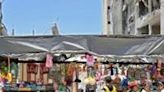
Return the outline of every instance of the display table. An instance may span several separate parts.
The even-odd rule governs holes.
[[[46,91],[51,92],[53,92],[53,85],[51,84],[47,84],[43,85],[34,83],[27,83],[25,81],[23,85],[22,83],[22,87],[20,84],[5,84],[3,88],[4,92],[39,92],[37,91],[42,92],[48,92]]]
[[[17,90],[22,91],[32,91],[32,89],[30,88],[20,88]]]
[[[53,89],[39,88],[41,89],[37,88],[36,89],[28,88],[9,88],[7,89],[2,89],[6,92],[34,92],[38,91],[43,92],[48,92],[46,91],[51,92],[52,91],[53,92]]]

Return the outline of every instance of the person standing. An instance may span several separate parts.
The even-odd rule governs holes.
[[[103,89],[105,92],[117,92],[117,91],[116,87],[112,84],[112,80],[111,77],[106,77],[105,80],[106,84]]]

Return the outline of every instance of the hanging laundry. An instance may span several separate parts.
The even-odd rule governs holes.
[[[47,54],[46,57],[46,67],[48,68],[52,68],[53,64],[53,56],[51,54]]]

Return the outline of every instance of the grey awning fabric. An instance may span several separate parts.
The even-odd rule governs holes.
[[[162,36],[152,36],[154,37],[149,36],[141,37],[121,36],[111,36],[93,35],[61,35],[57,36],[36,36],[8,37],[0,37],[0,45],[1,43],[0,50],[0,54],[14,54],[29,53],[46,52],[61,51],[59,50],[66,51],[78,51],[82,50],[87,52],[91,52],[95,53],[99,55],[149,55],[160,54],[164,54],[164,37]]]

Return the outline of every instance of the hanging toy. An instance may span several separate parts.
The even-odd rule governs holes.
[[[96,81],[95,77],[89,76],[84,80],[84,81],[87,86],[87,84],[91,85],[95,85],[96,83]]]
[[[87,60],[87,65],[89,66],[93,66],[95,61],[94,57],[93,56],[93,55],[86,53],[85,56]]]
[[[58,88],[58,86],[57,81],[56,83],[55,80],[53,86],[55,92]]]
[[[157,60],[157,66],[156,73],[155,74],[156,78],[160,78],[161,74],[161,72],[160,74],[162,64],[159,58]]]
[[[88,74],[88,84],[93,85],[97,84],[96,83],[96,81],[95,76],[93,71],[93,67],[89,67]]]
[[[157,68],[155,63],[154,63],[151,68],[150,71],[150,73],[153,79],[155,79],[155,75],[156,71]]]
[[[126,67],[122,66],[121,75],[125,75],[125,68]]]
[[[96,81],[102,80],[101,79],[101,74],[98,70],[96,73]]]
[[[157,68],[161,68],[162,63],[161,63],[160,59],[157,59]]]
[[[95,64],[95,68],[96,72],[95,76],[96,80],[97,81],[101,80],[102,72],[101,74],[101,70],[100,66],[101,68],[100,62],[99,62]]]
[[[75,73],[76,77],[75,82],[80,83],[82,81],[78,78],[78,74],[79,72],[77,68],[78,68],[76,63],[75,68]]]
[[[7,79],[9,83],[12,82],[12,74],[11,73],[7,73],[6,79]]]
[[[114,75],[114,72],[113,67],[114,69],[113,65],[114,64],[109,64],[110,74],[110,75]]]
[[[52,68],[53,66],[53,56],[52,55],[48,53],[46,56],[46,67],[48,68]]]

